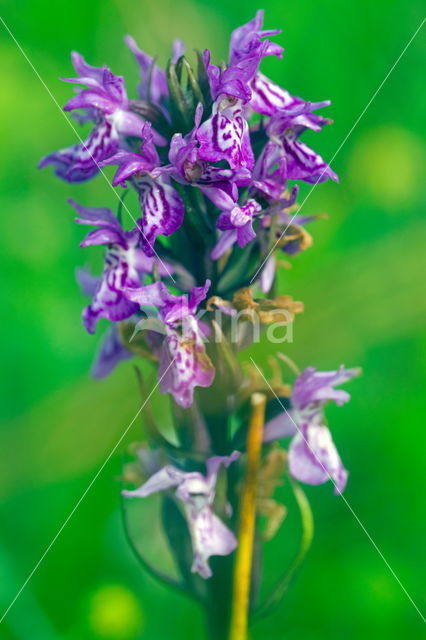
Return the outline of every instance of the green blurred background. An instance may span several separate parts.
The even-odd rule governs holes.
[[[295,342],[287,351],[302,367],[311,364],[324,369],[341,364],[362,366],[364,376],[351,384],[352,402],[341,410],[330,408],[329,417],[341,454],[351,473],[346,498],[418,606],[424,607],[424,447],[426,354],[425,321],[426,226],[423,189],[425,88],[424,71],[426,42],[423,28],[333,162],[342,183],[318,185],[304,207],[304,214],[328,212],[329,217],[310,226],[316,243],[281,275],[281,290],[305,302],[307,312],[296,321]],[[74,188],[35,168],[42,154],[75,142],[73,132],[12,39],[0,23],[2,74],[0,125],[3,154],[1,166],[2,395],[0,494],[0,605],[5,610],[137,410],[139,400],[131,365],[126,363],[108,380],[96,383],[87,375],[99,336],[89,337],[81,327],[80,314],[84,301],[74,280],[75,266],[86,264],[89,256],[77,247],[82,235],[65,200],[69,195],[90,206],[115,206],[115,196],[101,178]],[[120,522],[117,478],[125,442],[104,469],[0,627],[0,637],[9,640],[113,640],[202,638],[203,620],[196,605],[152,582],[139,568],[125,542]],[[266,73],[296,94],[312,100],[332,99],[328,113],[336,122],[310,141],[329,160],[423,19],[421,1],[311,0],[283,3],[264,0],[267,28],[283,27],[284,61],[265,60]],[[107,63],[115,73],[125,73],[130,93],[137,83],[137,70],[121,39],[130,32],[144,49],[166,61],[171,40],[178,35],[191,47],[210,47],[216,58],[225,57],[229,31],[253,16],[258,2],[231,3],[227,0],[87,1],[17,0],[0,4],[3,18],[60,105],[68,99],[70,88],[57,79],[71,74],[69,51],[76,48],[93,64]],[[252,640],[422,637],[422,620],[346,505],[326,485],[308,489],[316,519],[316,537],[309,556],[279,611],[252,630]],[[283,532],[270,560],[277,568],[296,541]],[[266,365],[268,345],[253,350],[257,361]],[[135,423],[126,440],[139,439],[141,426]]]

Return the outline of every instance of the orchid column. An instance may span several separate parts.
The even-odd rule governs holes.
[[[312,533],[312,514],[299,482],[316,485],[330,480],[337,495],[343,491],[348,478],[327,426],[324,408],[329,401],[342,405],[350,396],[336,387],[358,374],[355,368],[321,373],[311,366],[300,372],[276,344],[270,349],[269,378],[259,364],[240,353],[267,328],[291,328],[295,315],[303,311],[302,303],[276,293],[276,267],[311,246],[311,237],[305,228],[316,216],[301,216],[297,210],[298,182],[315,184],[337,176],[321,157],[301,140],[306,129],[318,132],[331,121],[316,113],[330,102],[307,102],[273,83],[258,70],[264,57],[282,58],[282,47],[268,40],[280,30],[263,30],[263,12],[232,33],[228,65],[214,66],[209,50],[197,54],[196,70],[188,63],[182,42],[176,40],[166,72],[129,37],[125,39],[140,68],[139,97],[129,100],[123,77],[114,75],[107,67],[92,67],[77,53],[71,54],[76,76],[65,80],[81,87],[65,106],[81,123],[93,126],[85,141],[46,156],[39,166],[53,165],[57,176],[71,183],[92,179],[108,164],[117,167],[112,182],[117,198],[117,211],[70,202],[78,214],[76,223],[92,227],[80,246],[104,246],[104,268],[99,277],[81,269],[77,274],[83,293],[91,299],[83,312],[84,327],[93,334],[99,322],[105,332],[92,372],[99,379],[109,374],[123,359],[148,360],[156,371],[159,390],[168,397],[174,422],[174,437],[168,436],[147,404],[151,391],[137,363],[136,368],[142,393],[144,428],[143,442],[131,447],[135,462],[123,471],[123,515],[126,528],[128,503],[161,500],[161,529],[175,563],[174,577],[138,546],[137,536],[128,528],[129,541],[145,568],[163,582],[192,596],[206,608],[208,630],[213,639],[245,640],[250,619],[268,613],[284,593],[297,566],[309,546]],[[273,494],[284,479],[292,489],[301,516],[302,534],[300,550],[291,567],[282,567],[281,576],[272,592],[260,600],[263,546],[282,529],[286,508]],[[140,523],[147,532],[155,525],[148,518]]]

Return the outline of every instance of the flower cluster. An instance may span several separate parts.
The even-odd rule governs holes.
[[[331,121],[316,113],[330,102],[307,102],[277,85],[259,70],[264,57],[282,58],[283,48],[269,39],[281,31],[263,29],[263,11],[259,11],[253,19],[232,33],[227,65],[214,65],[209,50],[197,54],[197,72],[187,63],[182,42],[176,40],[166,72],[129,37],[125,39],[139,66],[140,80],[137,99],[129,99],[123,78],[106,67],[90,67],[78,53],[71,54],[76,76],[65,80],[81,87],[65,106],[83,125],[93,127],[83,142],[47,155],[39,166],[52,165],[58,177],[72,183],[90,179],[110,165],[117,167],[111,183],[119,202],[117,215],[108,208],[89,208],[70,200],[77,213],[76,223],[93,227],[80,246],[104,246],[104,269],[99,277],[81,269],[77,274],[83,292],[92,299],[83,312],[83,324],[93,334],[99,321],[110,323],[92,369],[96,378],[109,374],[120,361],[138,355],[157,362],[160,393],[171,394],[179,445],[173,444],[158,433],[155,442],[166,459],[164,465],[155,467],[137,490],[124,492],[124,496],[143,498],[160,491],[179,504],[187,525],[193,551],[192,570],[207,579],[212,573],[208,563],[210,557],[230,554],[236,548],[235,523],[237,469],[247,427],[247,378],[240,366],[237,351],[248,339],[231,340],[227,323],[233,313],[244,313],[243,322],[250,324],[249,311],[255,310],[261,324],[269,324],[282,303],[293,314],[302,310],[302,305],[285,295],[272,300],[258,297],[273,290],[279,255],[293,256],[309,247],[312,241],[304,226],[315,217],[297,214],[298,182],[313,184],[338,177],[319,154],[302,141],[305,130],[318,132]],[[271,382],[267,391],[269,406],[282,397],[285,409],[267,421],[264,436],[264,450],[291,436],[286,472],[299,481],[317,485],[331,479],[338,493],[343,491],[347,476],[324,419],[324,405],[330,400],[342,405],[350,396],[334,387],[356,375],[354,368],[322,373],[310,367],[296,378],[292,391],[284,392],[289,387]],[[221,466],[228,483],[219,518],[217,514],[216,486]],[[212,310],[222,310],[226,317],[219,329]],[[259,379],[253,391],[265,388]],[[229,428],[229,415],[233,412],[234,425]],[[155,312],[156,324],[147,321]]]

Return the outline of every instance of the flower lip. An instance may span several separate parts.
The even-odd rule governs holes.
[[[237,547],[237,541],[234,534],[213,511],[213,506],[217,479],[221,465],[227,469],[240,455],[240,451],[234,451],[230,456],[215,456],[208,459],[206,463],[207,471],[206,475],[196,471],[184,471],[172,465],[168,465],[160,469],[149,478],[144,484],[134,491],[122,491],[124,496],[130,498],[143,498],[157,492],[174,489],[176,499],[183,503],[183,508],[192,542],[193,556],[192,572],[196,572],[206,579],[212,577],[212,571],[208,562],[209,558],[215,555],[224,556],[229,554]]]

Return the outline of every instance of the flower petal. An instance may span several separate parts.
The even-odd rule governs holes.
[[[165,176],[161,176],[155,179],[148,176],[144,176],[139,179],[137,184],[142,213],[142,218],[141,225],[143,234],[142,239],[142,244],[147,255],[152,256],[154,253],[154,244],[158,235],[170,235],[179,229],[183,221],[184,211],[184,205],[182,200],[178,193],[170,184]]]
[[[104,336],[91,370],[91,375],[95,378],[100,379],[109,375],[121,361],[131,358],[133,355],[129,350],[124,347],[119,337],[117,325],[113,324]]]
[[[164,283],[159,281],[142,287],[134,288],[126,288],[123,290],[130,300],[135,302],[141,306],[155,306],[161,308],[167,303],[173,304],[177,297],[170,293],[168,289]]]
[[[68,199],[68,203],[74,207],[80,216],[76,221],[80,224],[95,225],[111,225],[120,228],[118,220],[112,211],[108,208],[94,207],[86,207],[77,203],[74,199]]]
[[[193,394],[195,386],[207,387],[211,385],[214,379],[215,371],[213,366],[205,351],[204,345],[193,336],[192,340],[184,340],[175,330],[169,330],[168,335],[164,340],[161,352],[159,369],[160,389],[161,393],[171,393],[178,405],[184,408],[191,406],[193,399]]]
[[[346,369],[342,366],[336,371],[322,372],[318,371],[313,367],[306,368],[298,377],[295,382],[293,391],[292,400],[293,405],[300,411],[309,406],[319,403],[323,404],[328,401],[335,401],[340,406],[351,398],[348,393],[344,391],[335,389],[334,387],[347,381],[359,374],[359,369],[355,368],[350,369]]]
[[[297,479],[308,484],[316,485],[321,484],[331,479],[335,486],[335,494],[342,493],[346,485],[348,474],[341,461],[328,428],[322,425],[303,425],[300,433],[295,436],[289,448],[289,472]]]
[[[216,260],[220,258],[223,254],[237,242],[237,229],[231,229],[222,232],[218,241],[212,250],[210,256],[212,260]]]
[[[105,318],[115,322],[128,318],[139,309],[139,305],[128,298],[125,293],[126,287],[138,287],[140,282],[139,275],[130,258],[129,253],[114,245],[106,253],[104,272],[93,297],[92,303],[83,310],[83,322],[88,332],[94,333],[99,318]],[[128,251],[133,252],[133,248]]]
[[[212,577],[212,572],[209,566],[208,561],[211,556],[224,556],[230,554],[237,546],[237,541],[235,536],[213,512],[207,504],[200,510],[186,508],[186,513],[190,528],[194,557],[191,570],[206,579]]]
[[[309,183],[317,183],[326,181],[329,177],[338,182],[337,176],[319,154],[318,154],[302,142],[295,140],[284,139],[284,147],[286,162],[286,177],[290,180],[302,180]]]
[[[82,292],[85,295],[92,297],[95,293],[100,281],[100,277],[93,275],[84,269],[78,268],[76,271],[76,278]]]
[[[168,86],[165,72],[155,64],[154,58],[140,49],[137,45],[134,39],[130,36],[125,36],[125,42],[134,55],[139,66],[140,70],[140,83],[138,89],[139,97],[144,100],[149,100],[156,104],[160,103],[164,98],[168,96]]]
[[[126,497],[146,497],[154,493],[165,490],[178,485],[184,480],[186,473],[171,465],[164,467],[152,476],[142,485],[137,489],[132,491],[126,490],[122,492],[122,495]]]
[[[119,140],[117,134],[113,132],[112,127],[107,121],[104,120],[96,126],[84,143],[74,145],[65,149],[60,150],[44,157],[39,164],[39,168],[43,168],[48,165],[53,165],[57,176],[69,182],[81,182],[90,179],[99,172],[99,162],[114,154],[118,150]]]
[[[268,421],[265,425],[263,439],[264,442],[270,442],[273,440],[294,436],[297,432],[297,427],[294,420],[291,415],[291,411],[287,412],[284,411]]]
[[[254,156],[251,148],[248,125],[243,115],[241,100],[227,98],[226,96],[220,96],[213,106],[212,116],[201,125],[197,132],[197,138],[200,144],[199,154],[202,159],[213,162],[226,160],[233,169],[241,167],[254,168]]]
[[[123,235],[120,228],[116,229],[110,227],[104,226],[90,232],[80,244],[82,248],[89,246],[103,245],[110,244],[123,245]]]

